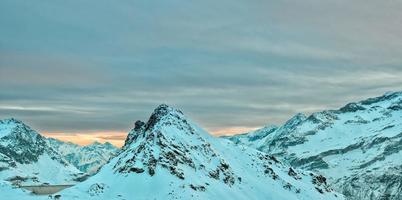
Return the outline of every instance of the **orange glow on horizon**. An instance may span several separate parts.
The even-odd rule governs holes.
[[[126,138],[128,133],[123,131],[98,131],[100,132],[86,133],[77,133],[55,132],[47,132],[43,133],[43,136],[57,139],[63,141],[67,142],[71,142],[83,146],[88,145],[96,141],[102,143],[109,142],[117,147],[122,147]],[[212,135],[216,136],[231,135],[239,134],[249,132],[257,129],[260,127],[229,127],[227,128],[217,129],[213,129],[209,131]]]
[[[126,137],[128,133],[126,132],[108,131],[104,132],[100,131],[102,132],[88,133],[68,133],[60,132],[48,133],[44,133],[42,134],[46,137],[54,138],[62,141],[75,143],[76,144],[83,146],[90,144],[97,141],[98,142],[102,143],[109,142],[114,145],[118,147],[122,147],[124,143]]]
[[[245,133],[259,129],[261,127],[229,127],[227,128],[212,130],[211,129],[210,133],[215,136],[224,136],[240,134]]]

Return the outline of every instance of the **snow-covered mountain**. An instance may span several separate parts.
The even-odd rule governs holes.
[[[313,174],[309,172],[296,170],[285,165],[272,156],[247,147],[239,147],[229,140],[213,137],[185,117],[182,112],[165,105],[160,105],[153,113],[147,123],[137,121],[134,129],[129,133],[122,151],[105,165],[100,170],[96,175],[81,183],[60,193],[63,199],[130,199],[134,197],[138,199],[272,199],[278,200],[283,199],[289,200],[294,199],[343,199],[342,195],[333,192],[327,183],[325,177]]]
[[[333,184],[335,188],[349,199],[358,200],[372,200],[383,199],[402,200],[402,92],[396,93],[389,93],[379,97],[369,99],[355,103],[350,103],[338,110],[329,110],[315,113],[307,117],[302,114],[298,114],[280,127],[268,127],[246,134],[234,136],[227,138],[239,144],[243,144],[274,155],[290,164],[295,168],[312,170],[324,175],[329,178],[329,183]]]
[[[94,143],[86,146],[82,146],[69,142],[65,142],[52,138],[48,138],[48,144],[61,154],[66,161],[73,165],[81,171],[91,175],[97,172],[99,168],[103,166],[107,162],[118,153],[119,149],[114,146],[108,142],[102,144],[98,142],[94,142]]]
[[[78,179],[82,177],[83,173],[64,160],[60,154],[48,145],[45,138],[20,121],[13,119],[8,119],[4,120],[0,120],[0,180],[6,180],[18,185],[50,183],[48,184],[63,184],[74,183]]]

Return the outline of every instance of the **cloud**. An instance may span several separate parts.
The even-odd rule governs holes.
[[[124,141],[126,139],[127,135],[128,134],[122,134],[122,135],[102,136],[98,136],[97,138],[109,141],[112,140],[120,141]]]
[[[48,0],[33,3],[20,0],[5,0],[0,3],[0,26],[4,28],[0,33],[0,118],[16,117],[28,122],[38,129],[45,132],[86,133],[112,131],[128,132],[136,119],[146,120],[157,104],[168,103],[181,109],[203,127],[215,133],[244,131],[270,124],[281,124],[297,112],[309,113],[325,109],[337,108],[349,102],[383,94],[387,91],[401,90],[402,60],[402,30],[399,25],[401,3],[394,1],[380,2],[372,0],[366,1],[327,1],[309,0],[297,2],[293,1],[259,1],[249,2],[241,0],[205,1],[198,2],[181,0],[165,1],[141,1],[123,0],[118,3],[107,1],[76,1],[61,2]]]

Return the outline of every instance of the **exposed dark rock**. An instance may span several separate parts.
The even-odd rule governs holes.
[[[356,103],[350,103],[339,109],[339,111],[346,113],[344,112],[355,112],[361,110],[365,110],[366,108]]]
[[[210,177],[218,180],[220,179],[219,175],[220,173],[218,169],[215,170],[211,171],[210,170],[209,175]]]
[[[324,193],[322,189],[317,187],[315,187],[316,190],[322,194]]]
[[[200,191],[205,192],[206,191],[206,187],[201,185],[195,185],[191,184],[188,186],[191,186],[189,187],[195,191]]]
[[[135,122],[135,125],[134,130],[137,132],[139,132],[144,128],[145,124],[145,123],[139,120]]]
[[[78,176],[78,177],[73,179],[73,181],[80,182],[82,182],[86,180],[91,176],[87,174],[82,174],[84,175]]]
[[[384,95],[379,97],[371,98],[370,98],[366,100],[361,101],[360,103],[364,105],[369,105],[383,101],[389,100],[397,97],[402,95],[402,92],[394,92],[396,93],[386,94]]]
[[[265,165],[265,168],[264,173],[268,175],[270,175],[270,177],[274,180],[276,180],[279,176],[275,173],[273,169],[267,165]]]
[[[294,170],[294,169],[290,167],[288,173],[288,175],[292,177],[297,180],[300,180],[302,178],[299,176],[298,175]]]
[[[143,173],[145,170],[141,168],[137,168],[134,167],[130,168],[130,172],[141,173]]]
[[[314,184],[325,184],[325,185],[327,184],[326,179],[324,176],[320,175],[316,176],[314,176],[313,181]]]
[[[103,183],[97,183],[92,185],[91,185],[88,190],[88,192],[90,195],[91,196],[97,196],[105,192],[103,191],[109,187],[107,186]]]
[[[291,190],[293,186],[289,183],[286,183],[283,187],[288,190]]]

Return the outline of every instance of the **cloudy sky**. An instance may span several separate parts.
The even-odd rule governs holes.
[[[335,0],[331,1],[313,0],[294,1],[284,0],[205,0],[199,1],[177,0],[122,0],[118,1],[102,0],[40,0],[36,1],[16,0],[1,0],[0,8],[0,118],[17,117],[42,133],[67,139],[74,135],[82,144],[95,139],[119,142],[137,119],[146,120],[157,105],[166,103],[181,109],[195,121],[214,134],[237,133],[270,124],[281,124],[297,112],[309,113],[325,109],[337,108],[348,102],[380,95],[388,91],[402,91],[402,0]]]

